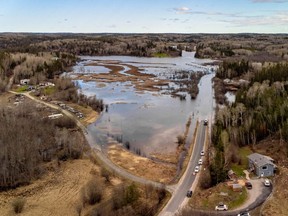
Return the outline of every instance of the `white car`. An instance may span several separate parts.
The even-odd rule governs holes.
[[[199,172],[199,166],[196,166],[194,172],[197,173]]]
[[[228,209],[227,205],[223,204],[224,203],[219,203],[219,205],[215,207],[215,210],[218,211],[227,211]]]
[[[265,178],[267,179],[264,179],[264,186],[269,187],[270,187],[271,184],[269,179]]]
[[[200,154],[202,156],[204,156],[204,150],[202,150]]]
[[[200,158],[198,162],[199,165],[202,165],[203,164],[203,160]]]

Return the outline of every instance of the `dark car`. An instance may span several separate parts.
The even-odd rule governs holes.
[[[251,188],[252,190],[252,186],[251,182],[245,182],[245,184],[246,188],[250,190]]]
[[[238,216],[250,216],[250,213],[248,212],[242,212],[237,215]]]
[[[190,198],[191,196],[192,198],[192,191],[190,190],[188,190],[186,196]]]
[[[208,120],[206,119],[205,118],[204,123],[205,126],[208,125]]]

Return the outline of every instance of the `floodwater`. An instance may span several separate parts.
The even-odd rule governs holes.
[[[201,120],[205,118],[212,119],[213,106],[212,85],[211,80],[215,74],[210,73],[200,79],[199,88],[199,94],[195,100],[189,98],[184,101],[166,94],[161,94],[161,92],[137,91],[130,82],[99,83],[78,81],[83,93],[90,96],[95,95],[99,98],[103,99],[104,103],[108,105],[108,110],[103,112],[97,121],[88,126],[88,132],[100,147],[104,149],[109,143],[121,142],[132,151],[148,156],[153,153],[169,153],[175,151],[177,144],[177,136],[184,134],[189,117],[193,118],[187,142],[191,142],[192,135],[196,124],[196,119]],[[158,79],[163,79],[169,77],[175,71],[185,70],[190,73],[201,71],[209,72],[213,66],[203,66],[203,64],[213,62],[210,60],[200,60],[193,57],[195,53],[188,53],[184,52],[182,57],[174,58],[153,58],[120,56],[82,57],[82,61],[74,68],[74,73],[84,73],[89,70],[89,73],[107,73],[107,69],[100,66],[87,66],[87,63],[100,61],[112,61],[121,64],[133,65],[141,69],[141,73],[150,73],[156,75]],[[128,69],[123,67],[122,75]]]

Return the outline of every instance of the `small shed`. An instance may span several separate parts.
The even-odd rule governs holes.
[[[232,190],[237,192],[241,192],[242,190],[242,186],[239,184],[232,184]]]
[[[21,79],[20,82],[21,85],[28,85],[30,81],[30,79]]]
[[[249,168],[250,172],[254,172],[258,177],[264,177],[273,176],[275,172],[276,168],[276,164],[275,166],[274,161],[271,157],[257,153],[254,153],[247,156],[249,161]]]

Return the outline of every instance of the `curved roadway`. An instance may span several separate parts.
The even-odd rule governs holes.
[[[186,198],[186,194],[188,190],[194,191],[199,177],[199,174],[194,175],[193,173],[196,165],[198,165],[198,160],[201,158],[200,153],[204,148],[206,132],[206,125],[205,127],[202,120],[199,127],[198,126],[196,141],[194,144],[192,153],[186,170],[184,174],[177,185],[171,185],[166,187],[167,190],[172,193],[172,197],[167,204],[159,214],[161,216],[169,216],[177,214],[188,201],[188,198]],[[150,184],[163,189],[164,185],[163,184],[156,182],[140,177],[136,176],[121,168],[116,165],[112,162],[102,153],[100,148],[96,149],[96,154],[99,159],[108,167],[119,175],[136,182],[143,184]],[[48,103],[40,100],[32,96],[28,93],[21,93],[34,101],[45,105],[54,109],[56,109],[75,121],[78,127],[83,131],[88,142],[90,146],[97,146],[89,133],[88,135],[86,128],[74,115],[67,111],[53,104]],[[272,187],[270,188],[264,188],[260,197],[254,202],[249,205],[248,209],[251,210],[255,208],[264,202],[271,193]],[[236,215],[244,209],[241,210],[224,212],[203,211],[199,210],[192,210],[195,214],[200,215]],[[19,94],[12,91],[8,91],[14,94]]]
[[[154,186],[155,187],[162,188],[166,186],[162,184],[157,182],[156,182],[140,177],[134,175],[116,165],[110,160],[102,153],[100,148],[94,148],[97,156],[107,167],[115,172],[119,175],[132,181],[137,182],[143,184],[150,184]],[[24,92],[26,93],[21,93],[32,100],[57,110],[61,112],[76,122],[77,126],[82,130],[90,146],[98,146],[87,131],[85,126],[79,121],[79,119],[69,112],[70,111],[65,110],[58,106],[38,99],[30,95],[29,92]],[[12,91],[8,91],[11,93],[16,94],[20,94]],[[167,188],[171,193],[171,188]]]

